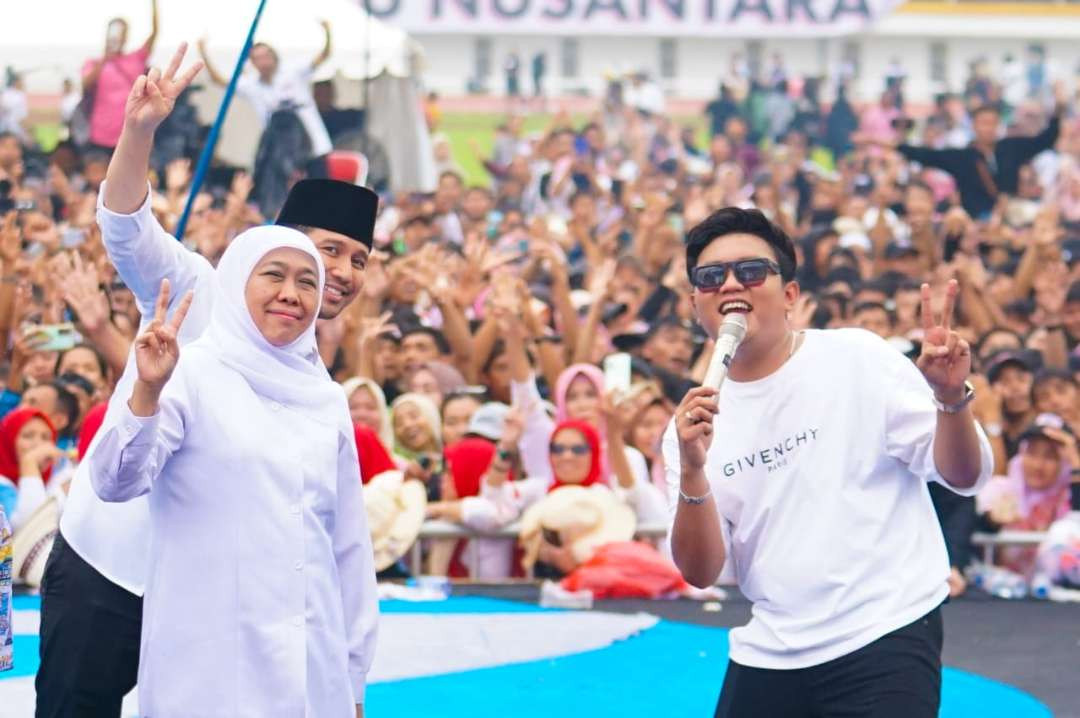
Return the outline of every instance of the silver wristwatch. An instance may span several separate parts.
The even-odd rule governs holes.
[[[974,386],[969,382],[965,382],[965,394],[961,400],[954,404],[945,404],[939,400],[934,395],[932,398],[937,410],[943,413],[950,414],[958,413],[966,407],[975,398]]]

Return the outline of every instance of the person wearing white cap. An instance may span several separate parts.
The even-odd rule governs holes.
[[[372,545],[365,514],[353,428],[345,396],[318,361],[315,327],[325,273],[317,251],[303,234],[284,227],[261,227],[245,231],[230,244],[216,270],[209,327],[201,338],[180,350],[177,337],[193,295],[189,294],[167,321],[168,282],[164,282],[151,324],[135,341],[137,378],[115,422],[102,430],[97,449],[89,458],[94,491],[107,503],[148,496],[151,516],[150,573],[146,590],[139,676],[140,713],[159,718],[196,715],[307,715],[344,718],[361,715],[367,673],[373,661],[378,610]]]
[[[522,418],[504,403],[488,402],[479,407],[470,419],[464,438],[445,449],[447,469],[457,496],[428,504],[427,517],[457,523],[477,531],[492,531],[502,528],[518,516],[502,511],[502,504],[492,499],[493,484],[487,480],[488,474],[494,472],[504,481],[518,452],[515,444],[517,432],[513,427],[507,432],[507,425],[518,426]],[[471,578],[506,578],[511,576],[513,545],[504,539],[470,539],[461,552],[462,561],[476,572]]]

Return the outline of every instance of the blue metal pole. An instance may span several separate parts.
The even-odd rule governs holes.
[[[267,0],[260,0],[259,5],[242,49],[239,55],[230,81],[227,87],[215,121],[209,132],[207,140],[199,159],[185,207],[176,229],[177,240],[182,240],[193,204],[207,173],[221,129],[234,94],[240,76],[252,45],[257,27],[266,4]]]

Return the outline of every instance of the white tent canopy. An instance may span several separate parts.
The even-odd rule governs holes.
[[[412,77],[419,48],[403,31],[387,25],[365,13],[358,0],[269,0],[255,37],[260,41],[268,43],[284,57],[299,59],[317,54],[322,47],[324,38],[319,22],[324,19],[330,21],[333,32],[333,53],[330,60],[320,68],[319,76],[327,78],[339,74],[349,79],[376,78],[384,72],[396,77]],[[177,43],[188,37],[206,37],[210,51],[215,57],[222,55],[234,59],[242,46],[246,34],[235,29],[247,27],[253,18],[257,0],[223,2],[219,0],[198,1],[180,0],[183,4],[188,27],[170,28],[166,37]],[[205,14],[192,6],[204,5]],[[208,16],[214,19],[209,25],[204,19]],[[186,31],[190,34],[177,36]]]
[[[365,77],[372,81],[371,131],[391,156],[394,189],[432,189],[435,180],[429,140],[421,111],[416,76],[421,58],[419,46],[403,32],[366,15],[359,0],[268,0],[255,38],[273,46],[285,64],[311,62],[322,50],[324,38],[320,20],[330,21],[334,43],[330,60],[320,67],[317,78],[334,78],[341,90],[338,95],[356,105],[364,94],[355,88]],[[4,23],[0,23],[0,66],[11,66],[24,74],[28,91],[35,93],[59,93],[63,78],[78,79],[83,62],[102,53],[108,21],[119,16],[129,21],[128,49],[135,49],[150,33],[151,0],[37,0],[14,5]],[[162,66],[179,44],[205,38],[212,61],[221,74],[230,75],[258,6],[258,0],[159,0],[160,29],[151,63]],[[233,103],[219,143],[217,157],[233,164],[250,165],[258,139],[258,125],[247,103],[238,98]],[[195,99],[203,122],[212,122],[223,93],[204,74],[196,81],[207,88]],[[398,99],[385,106],[374,100],[387,96]],[[194,47],[189,53],[189,61],[197,57]]]

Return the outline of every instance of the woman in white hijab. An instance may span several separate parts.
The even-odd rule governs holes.
[[[104,501],[123,501],[148,493],[152,520],[151,567],[145,598],[139,677],[140,713],[149,716],[361,716],[367,672],[373,659],[378,608],[371,542],[367,527],[353,432],[345,397],[319,363],[314,328],[325,276],[320,258],[307,236],[284,227],[259,227],[237,237],[224,254],[215,273],[215,295],[209,327],[200,339],[184,347],[182,359],[175,339],[190,299],[167,321],[168,291],[164,283],[153,323],[136,341],[137,381],[125,411],[107,431],[91,461],[93,486]]]
[[[357,376],[347,380],[341,385],[349,405],[350,414],[354,424],[363,424],[374,431],[385,448],[391,452],[394,447],[394,435],[388,405],[382,388],[372,379]]]

